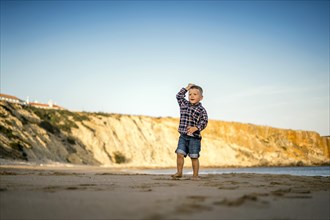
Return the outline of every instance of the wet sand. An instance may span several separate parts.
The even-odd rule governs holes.
[[[0,219],[154,219],[275,219],[330,219],[330,177],[293,176],[289,175],[243,174],[201,175],[201,179],[197,181],[190,180],[190,175],[177,180],[165,175],[151,175],[131,174],[111,169],[91,167],[64,168],[20,167],[0,166]]]

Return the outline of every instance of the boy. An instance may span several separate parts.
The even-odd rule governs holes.
[[[178,103],[180,107],[180,122],[178,130],[180,134],[177,148],[175,152],[177,155],[177,173],[171,176],[174,178],[181,178],[183,169],[184,159],[188,154],[191,159],[192,163],[193,173],[192,180],[198,180],[199,164],[199,153],[201,149],[201,140],[202,138],[200,132],[206,128],[208,121],[208,117],[207,113],[205,109],[200,102],[203,98],[203,92],[202,88],[196,85],[192,84],[188,84],[187,88],[182,88],[176,96]],[[185,95],[188,90],[189,92],[189,101],[185,99]]]

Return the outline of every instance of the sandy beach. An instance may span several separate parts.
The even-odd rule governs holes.
[[[105,168],[91,167],[73,167],[69,168],[61,167],[40,167],[0,166],[0,219],[154,219],[300,219],[330,219],[330,177],[322,177],[258,174],[236,174],[202,175],[199,181],[190,180],[189,175],[177,180],[167,175],[148,175],[134,174]]]

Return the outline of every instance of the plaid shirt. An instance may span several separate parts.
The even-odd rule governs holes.
[[[185,99],[185,95],[187,91],[185,88],[182,88],[176,96],[178,103],[180,107],[180,122],[178,130],[180,134],[187,134],[187,130],[189,126],[192,127],[197,127],[198,129],[197,131],[193,133],[194,137],[202,138],[200,132],[204,129],[206,128],[208,121],[208,117],[207,113],[205,109],[202,105],[201,103],[195,104],[197,105],[192,105],[189,101]]]

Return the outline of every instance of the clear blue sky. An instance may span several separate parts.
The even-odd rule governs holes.
[[[154,116],[166,116],[179,117],[179,110],[175,97],[176,93],[190,82],[202,86],[205,90],[203,104],[208,112],[210,119],[266,125],[281,128],[316,131],[322,135],[329,135],[329,1],[1,1],[1,93],[46,103],[50,99],[69,110],[131,114]]]

